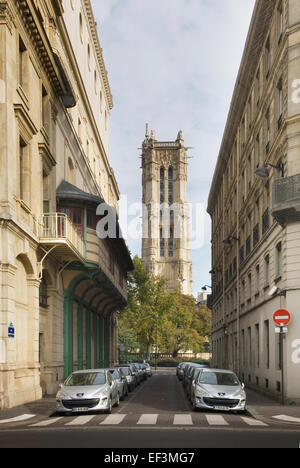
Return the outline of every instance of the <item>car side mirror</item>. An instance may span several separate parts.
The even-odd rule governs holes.
[[[245,384],[243,383],[241,385],[243,390],[244,388],[245,390]]]

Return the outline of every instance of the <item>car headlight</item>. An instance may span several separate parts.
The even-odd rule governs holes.
[[[107,397],[109,394],[109,389],[106,389],[101,392],[101,396]]]
[[[209,396],[208,392],[201,388],[197,387],[196,391],[195,392],[195,396],[201,398],[201,397],[205,397]]]
[[[56,399],[59,400],[63,400],[61,399],[68,400],[72,398],[69,395],[62,391],[59,391],[57,394]]]

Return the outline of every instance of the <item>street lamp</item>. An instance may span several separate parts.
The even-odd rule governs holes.
[[[231,246],[231,242],[234,241],[240,242],[240,238],[234,236],[230,236],[226,238],[226,240],[225,238],[223,242],[225,246]]]
[[[284,172],[284,165],[285,164],[281,163],[277,165],[278,166],[268,163],[261,167],[258,167],[255,171],[255,173],[259,178],[263,180],[267,180],[268,179],[270,174],[269,171],[268,166],[269,166],[281,172],[281,176],[283,179],[285,175]]]
[[[205,284],[202,288],[203,291],[207,291],[207,287],[208,288],[212,289],[212,286],[206,285]]]

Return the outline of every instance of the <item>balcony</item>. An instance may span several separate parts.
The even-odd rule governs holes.
[[[293,176],[279,179],[274,182],[273,189],[273,208],[272,215],[278,222],[282,227],[289,223],[294,222],[300,221],[300,174],[298,174]]]
[[[120,256],[115,258],[112,258],[106,242],[98,237],[96,231],[88,228],[87,233],[86,261],[90,264],[98,265],[101,269],[103,274],[123,297],[127,302],[127,283],[125,273],[123,273],[127,270],[125,265],[123,265],[124,259]],[[121,268],[122,264],[124,268],[123,272]]]
[[[39,221],[39,225],[40,231],[39,235],[40,239],[40,244],[45,246],[54,251],[56,257],[60,259],[62,262],[79,261],[84,262],[85,250],[84,241],[66,214],[60,213],[49,213],[42,216]]]

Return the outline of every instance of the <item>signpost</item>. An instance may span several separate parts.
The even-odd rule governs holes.
[[[284,406],[285,402],[284,387],[284,363],[283,354],[284,350],[283,343],[284,338],[288,331],[287,324],[288,326],[291,320],[291,316],[289,312],[283,309],[280,309],[274,313],[273,318],[275,325],[276,325],[275,332],[280,335],[280,363],[282,378],[281,386],[282,398],[282,405]]]

